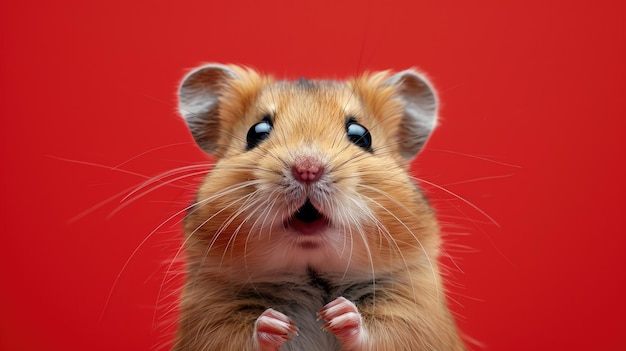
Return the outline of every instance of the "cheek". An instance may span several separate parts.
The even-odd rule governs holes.
[[[197,201],[211,206],[208,207],[219,207],[225,204],[243,197],[251,191],[251,184],[246,184],[249,177],[248,172],[240,171],[230,171],[214,170],[205,178],[198,191]]]
[[[235,161],[227,163],[221,162],[205,177],[199,189],[196,198],[196,208],[195,212],[202,218],[206,219],[211,218],[219,218],[225,214],[233,214],[240,208],[255,190],[252,174],[254,170],[243,163]],[[212,224],[220,222],[212,219],[206,223]]]
[[[253,174],[254,182],[254,187],[257,192],[256,196],[263,199],[267,205],[271,205],[271,211],[278,213],[282,216],[292,213],[297,209],[297,204],[301,204],[302,200],[306,197],[306,193],[303,187],[294,179],[290,168],[288,168],[288,161],[278,157],[267,156],[258,161],[258,167]]]

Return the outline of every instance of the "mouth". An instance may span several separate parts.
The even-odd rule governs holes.
[[[307,199],[304,205],[299,208],[288,221],[288,226],[303,235],[314,235],[319,233],[327,227],[329,223],[327,218]]]

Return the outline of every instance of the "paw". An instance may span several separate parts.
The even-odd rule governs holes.
[[[318,312],[319,318],[327,321],[321,328],[332,333],[341,341],[344,347],[349,348],[357,347],[364,342],[366,334],[362,324],[362,318],[355,304],[343,297],[339,297],[328,304]]]
[[[281,345],[290,340],[292,335],[297,333],[297,326],[285,315],[270,308],[262,313],[257,319],[255,323],[254,337],[260,351],[278,351]]]

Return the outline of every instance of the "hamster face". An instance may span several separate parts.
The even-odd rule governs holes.
[[[465,350],[445,302],[438,265],[439,229],[433,211],[408,172],[409,164],[424,145],[437,121],[436,95],[426,78],[411,70],[393,74],[381,71],[343,82],[329,81],[277,81],[246,68],[213,64],[198,68],[185,77],[179,90],[180,110],[199,146],[217,160],[203,181],[185,219],[186,282],[181,295],[179,327],[173,350],[345,350]]]
[[[401,269],[416,260],[429,262],[436,258],[439,241],[436,221],[429,205],[408,173],[410,158],[420,150],[434,125],[434,93],[423,77],[408,71],[391,77],[386,71],[346,82],[316,81],[275,82],[252,71],[235,66],[210,65],[189,74],[181,88],[181,109],[199,145],[218,159],[200,187],[194,207],[189,211],[186,221],[186,258],[200,269],[217,269],[243,281],[310,269],[354,277],[370,277],[374,273]]]

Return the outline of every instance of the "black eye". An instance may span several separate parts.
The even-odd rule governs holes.
[[[249,130],[246,137],[247,143],[247,150],[251,150],[268,137],[272,128],[272,124],[270,116],[266,115],[262,121],[252,126]]]
[[[346,124],[346,132],[348,137],[351,142],[365,150],[369,152],[373,152],[372,147],[372,139],[370,134],[368,130],[363,126],[357,123],[353,118],[349,118]]]

